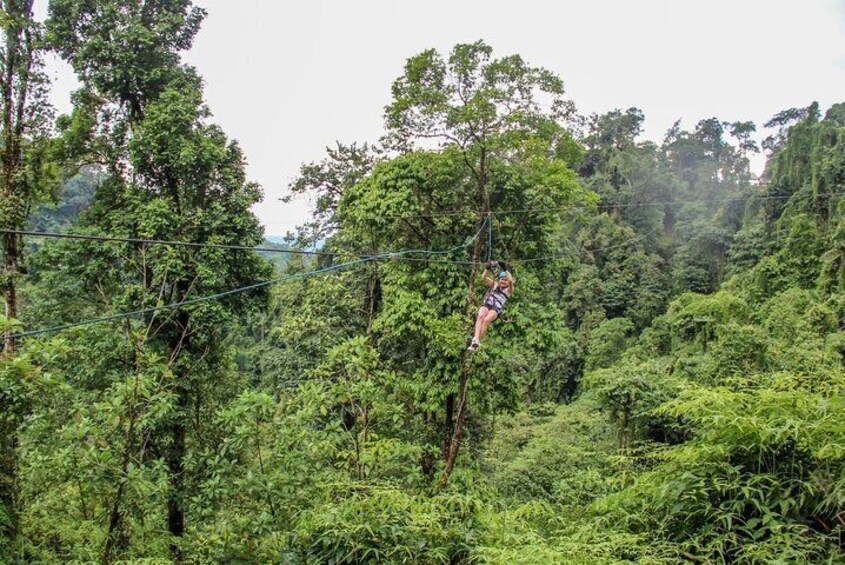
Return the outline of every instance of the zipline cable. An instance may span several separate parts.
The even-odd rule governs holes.
[[[156,239],[134,238],[127,238],[112,236],[106,236],[25,230],[18,230],[0,229],[0,234],[19,235],[23,236],[103,242],[109,242],[196,248],[206,248],[228,250],[239,250],[287,254],[295,254],[315,256],[369,258],[376,256],[374,254],[351,252],[330,252],[292,249],[287,250],[263,247],[256,247],[234,244],[219,244]],[[405,257],[406,260],[435,262],[464,263],[463,261],[455,261],[440,259],[430,259]],[[402,253],[424,253],[439,254],[452,252],[448,250],[444,252],[421,250],[409,250]]]
[[[13,234],[26,236],[146,244],[154,244],[200,248],[204,247],[221,249],[263,251],[281,253],[339,257],[358,257],[359,259],[341,265],[347,266],[360,262],[420,253],[437,254],[447,254],[463,246],[443,251],[433,251],[421,249],[391,252],[379,255],[370,255],[340,252],[327,252],[300,250],[285,250],[237,245],[213,244],[154,239],[126,238],[80,234],[69,234],[23,230],[0,230],[1,234]],[[564,242],[572,247],[572,252],[538,257],[512,260],[513,263],[528,263],[566,259],[575,254],[587,254],[605,251],[624,246],[646,239],[658,230],[655,229],[648,233],[625,241],[616,245],[599,248],[580,250],[566,237]],[[757,201],[782,200],[805,196],[793,194],[781,196],[753,196],[706,200],[667,201],[663,204],[691,203],[696,202],[738,201],[754,199]],[[479,236],[485,226],[488,227],[488,260],[492,259],[492,213],[487,213],[479,231],[470,242]],[[404,260],[419,262],[471,265],[473,261],[403,257]],[[540,208],[497,211],[495,214],[522,213],[576,209],[576,205],[563,208]],[[4,339],[35,335],[31,331],[5,336]],[[283,282],[284,278],[260,283],[258,287]],[[160,307],[160,309],[173,308],[186,304],[178,303]],[[37,332],[57,331],[68,328],[58,327]],[[241,292],[253,289],[247,286],[231,292]],[[845,195],[840,193],[825,195],[832,198]],[[145,310],[128,313],[132,315],[149,312]],[[96,320],[79,325],[107,320]],[[317,275],[323,270],[310,272]],[[654,202],[640,205],[658,204]],[[125,315],[115,315],[121,318]],[[218,298],[213,295],[210,299]]]
[[[252,250],[259,251],[264,250],[282,253],[302,253],[312,255],[323,255],[332,257],[345,256],[356,257],[362,259],[380,259],[382,255],[309,251],[264,249],[238,245],[210,244],[149,239],[122,238],[103,236],[95,236],[80,234],[66,234],[51,232],[42,232],[11,230],[0,230],[0,234],[7,233],[41,237],[132,243],[143,243],[195,247],[209,247],[219,249]],[[657,231],[653,230],[647,234],[630,239],[614,246],[590,249],[579,249],[569,238],[564,238],[563,243],[567,244],[572,251],[567,253],[550,255],[532,258],[514,259],[513,263],[526,263],[555,260],[567,258],[574,254],[586,254],[604,251],[645,239]],[[438,251],[430,251],[421,249],[403,251],[389,252],[394,256],[400,256],[402,260],[414,262],[431,263],[442,263],[460,265],[471,265],[474,261],[455,259],[433,259],[425,257],[404,257],[396,254],[412,254],[423,253],[436,254],[449,253],[454,250]],[[488,261],[492,259],[493,245],[492,238],[493,220],[491,212],[487,224],[488,232],[487,236],[488,244]],[[499,240],[505,246],[500,231]],[[505,250],[506,255],[510,254]]]
[[[16,230],[0,229],[0,234],[16,235],[60,239],[84,240],[90,241],[159,245],[179,247],[206,248],[232,250],[244,250],[260,252],[294,254],[339,257],[368,257],[368,255],[356,253],[338,252],[330,252],[290,249],[286,250],[274,248],[249,246],[193,242],[170,240],[138,238],[127,238],[112,236],[107,236],[24,230]]]
[[[425,262],[443,262],[467,265],[474,262],[463,260],[435,259],[403,257],[404,255],[425,253],[435,255],[447,254],[466,247],[477,239],[487,226],[488,232],[488,260],[492,259],[492,214],[487,214],[479,229],[469,241],[449,249],[439,251],[422,249],[402,250],[373,255],[363,255],[354,260],[313,271],[308,271],[237,288],[203,297],[92,319],[35,330],[21,332],[3,336],[4,340],[22,338],[63,331],[79,327],[171,309],[217,299],[293,280],[305,278],[338,270],[361,263],[395,257],[402,257],[407,260]],[[154,243],[195,247],[207,247],[252,250],[257,249],[249,246],[228,246],[220,244],[206,244],[160,240],[147,240],[127,238],[113,238],[102,236],[88,236],[80,234],[61,234],[46,232],[32,232],[0,229],[0,233],[14,233],[26,235],[140,243]],[[656,228],[650,232],[624,241],[618,244],[592,249],[578,249],[569,238],[564,238],[564,242],[572,247],[572,252],[524,259],[508,259],[509,264],[518,264],[565,259],[577,254],[589,254],[623,247],[647,239],[660,228]],[[305,253],[338,256],[346,254],[340,253],[303,252]]]
[[[316,270],[298,273],[284,277],[268,280],[206,296],[185,300],[170,304],[139,309],[131,312],[127,312],[29,331],[20,332],[3,336],[4,341],[8,339],[16,339],[63,331],[79,327],[137,316],[218,299],[297,279],[301,279],[342,269],[351,266],[371,261],[386,259],[413,253],[446,254],[465,248],[480,237],[488,223],[486,218],[476,233],[469,241],[449,249],[440,251],[420,249],[394,251],[365,257]]]
[[[0,229],[0,234],[61,239],[67,239],[172,246],[234,250],[242,250],[272,253],[319,256],[368,258],[370,254],[355,252],[336,252],[294,249],[282,249],[254,246],[192,242],[151,238],[133,238],[27,230],[18,230]],[[633,204],[611,205],[598,205],[592,208],[581,205],[574,205],[559,207],[511,209],[492,212],[478,212],[472,211],[406,215],[385,215],[381,218],[416,218],[455,215],[477,214],[488,218],[492,214],[500,215],[571,211],[580,210],[626,208],[675,204],[731,202],[749,200],[760,201],[787,200],[793,198],[811,197],[814,195],[799,195],[793,194],[778,196],[748,196],[719,199],[700,199],[661,201]],[[831,198],[845,196],[842,192],[824,195]]]
[[[751,194],[752,195],[717,198],[711,198],[664,200],[646,202],[622,204],[600,204],[589,206],[581,204],[576,205],[507,209],[493,211],[497,215],[513,215],[564,211],[571,210],[582,210],[586,211],[636,208],[652,206],[661,206],[677,204],[712,203],[740,202],[745,201],[763,202],[768,201],[787,200],[794,198],[814,197],[813,195],[803,195],[799,194],[783,195]],[[404,219],[444,217],[466,215],[484,216],[487,212],[480,210],[468,210],[466,211],[453,211],[407,214],[387,214],[379,215],[379,218],[390,219]],[[832,193],[824,195],[819,195],[815,197],[833,198],[845,196],[845,193]]]
[[[356,264],[369,261],[374,259],[359,259],[314,271],[300,273],[276,279],[264,281],[250,285],[214,294],[160,306],[155,306],[117,314],[35,330],[21,332],[4,337],[4,339],[21,338],[62,331],[84,326],[136,316],[168,309],[173,309],[206,301],[215,300],[231,295],[237,294],[296,279],[328,272]]]

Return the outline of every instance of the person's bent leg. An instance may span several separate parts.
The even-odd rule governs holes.
[[[488,315],[490,311],[486,306],[483,306],[479,309],[476,321],[474,334],[473,341],[478,342],[482,333],[482,326],[484,321]]]
[[[481,323],[480,332],[476,334],[478,335],[478,340],[485,335],[490,324],[498,318],[498,312],[495,310],[489,310]]]

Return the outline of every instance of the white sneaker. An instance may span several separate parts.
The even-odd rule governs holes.
[[[480,343],[473,338],[468,348],[466,349],[469,351],[476,351],[479,347]]]

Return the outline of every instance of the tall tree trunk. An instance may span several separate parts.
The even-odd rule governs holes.
[[[166,460],[169,472],[171,489],[168,499],[168,531],[174,538],[179,539],[185,534],[185,518],[183,502],[184,496],[184,460],[186,452],[186,429],[184,422],[183,415],[187,409],[188,401],[187,390],[181,386],[178,393],[177,408],[180,415],[170,428],[171,442],[168,448]],[[184,555],[180,545],[174,542],[171,546],[171,556],[176,563],[183,563]]]
[[[447,462],[451,444],[451,440],[454,421],[454,411],[456,396],[454,393],[450,393],[445,400],[445,417],[443,429],[443,437],[442,460]]]
[[[30,75],[35,55],[31,29],[33,0],[5,1],[0,4],[10,21],[4,26],[4,43],[2,51],[2,70],[0,90],[0,99],[2,119],[2,150],[0,154],[2,169],[0,192],[2,199],[0,206],[0,226],[6,229],[20,229],[24,223],[29,195],[22,180],[24,122],[30,87]],[[16,401],[3,400],[0,404],[1,420],[0,433],[0,503],[7,519],[5,525],[0,527],[0,534],[7,539],[9,547],[13,547],[20,533],[19,517],[20,511],[17,494],[18,463],[17,454],[19,425],[21,420],[21,408]],[[2,238],[3,266],[2,282],[4,301],[4,313],[7,318],[18,318],[17,281],[20,257],[20,240],[15,234],[4,234]],[[12,335],[14,330],[5,330],[3,338],[3,357],[13,357],[16,352],[16,342]]]
[[[29,196],[21,179],[23,161],[22,156],[24,132],[32,72],[35,56],[32,27],[32,12],[33,0],[22,0],[18,2],[2,1],[2,6],[15,23],[6,27],[5,34],[6,39],[2,91],[3,146],[2,159],[3,172],[2,179],[2,190],[3,200],[2,219],[4,229],[22,229],[27,210]],[[4,283],[5,317],[17,318],[17,296],[16,287],[20,256],[20,238],[13,234],[4,234],[3,241],[5,279]],[[4,335],[3,354],[8,357],[14,355],[17,346],[10,329]]]
[[[16,184],[15,180],[19,158],[15,154],[16,143],[14,118],[17,114],[15,106],[15,94],[14,85],[19,62],[21,42],[20,37],[21,31],[18,25],[9,25],[5,31],[5,54],[2,90],[3,147],[2,156],[2,191],[3,199],[2,214],[3,228],[14,229],[15,203]],[[16,317],[17,313],[16,281],[17,267],[17,254],[16,237],[12,234],[3,234],[4,265],[4,294],[5,306],[4,313],[7,318]],[[15,340],[10,337],[12,330],[7,330],[4,335],[3,356],[12,356],[15,351]],[[18,16],[8,2],[3,2],[2,6],[12,18]]]
[[[116,492],[109,518],[109,527],[106,542],[101,561],[102,565],[109,565],[117,555],[121,549],[125,548],[127,541],[123,526],[123,515],[121,509],[121,503],[125,490],[126,481],[127,461],[124,462],[123,476],[122,476]]]
[[[178,541],[185,533],[185,514],[184,510],[185,488],[184,462],[186,454],[186,444],[188,413],[190,402],[188,382],[190,368],[180,362],[181,353],[189,347],[189,334],[190,314],[181,310],[177,317],[178,327],[182,330],[180,335],[170,343],[174,362],[178,368],[174,373],[176,400],[176,408],[173,420],[167,428],[166,433],[169,437],[165,458],[169,473],[170,491],[167,502],[168,518],[168,531],[175,540],[171,545],[171,556],[175,563],[183,563],[185,556]],[[179,301],[186,300],[189,291],[188,286],[180,281],[177,285],[178,291],[176,295]]]
[[[675,223],[675,215],[672,203],[664,206],[664,216],[663,235],[666,237],[672,237],[674,233]]]
[[[12,546],[19,533],[19,513],[17,497],[17,436],[18,418],[7,411],[5,416],[0,422],[0,463],[0,506],[0,510],[7,514],[6,525],[0,525],[0,532]],[[0,409],[5,409],[1,404]]]
[[[448,443],[448,450],[444,449],[444,469],[439,482],[440,489],[445,488],[453,472],[462,441],[468,403],[468,391],[471,368],[465,351],[462,355],[461,366],[461,379],[454,419]],[[486,150],[482,143],[480,151],[479,167],[477,179],[478,183],[478,195],[481,200],[485,216],[485,222],[489,222],[491,210],[489,194],[487,188]],[[467,306],[470,323],[474,325],[475,315],[473,307],[474,303],[475,281],[478,275],[478,266],[482,241],[479,236],[475,241],[473,247],[473,264],[468,285]]]
[[[166,461],[169,473],[170,491],[167,502],[168,518],[168,531],[175,539],[171,546],[171,556],[176,563],[181,563],[185,560],[181,545],[177,542],[185,533],[185,516],[183,503],[185,494],[184,463],[186,452],[186,440],[187,430],[184,422],[188,406],[188,394],[185,386],[180,386],[177,395],[177,418],[171,425],[169,430],[170,442],[166,454]]]
[[[17,293],[18,257],[18,241],[16,236],[12,234],[3,234],[3,241],[4,263],[4,299],[5,303],[4,314],[7,319],[17,318]],[[3,357],[11,357],[15,355],[16,351],[16,340],[12,336],[13,330],[9,329],[4,333]],[[8,194],[4,189],[4,199],[9,198]]]
[[[459,394],[459,399],[451,438],[443,472],[440,479],[439,485],[441,489],[445,488],[453,472],[462,441],[467,405],[467,399],[470,373],[465,354],[462,363],[462,375]]]
[[[143,340],[137,340],[134,353],[134,366],[135,378],[132,398],[127,409],[127,417],[129,421],[124,437],[124,448],[121,467],[120,481],[114,497],[109,518],[109,526],[106,542],[101,560],[102,565],[109,565],[123,551],[128,547],[129,539],[124,526],[124,513],[122,509],[122,504],[128,477],[129,467],[135,446],[134,438],[137,423],[141,415],[137,410],[141,371],[141,351],[144,345]]]

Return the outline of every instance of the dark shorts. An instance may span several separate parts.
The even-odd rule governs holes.
[[[496,311],[497,315],[501,316],[502,312],[503,306],[494,296],[488,296],[484,302],[483,306],[488,308],[488,309]]]

